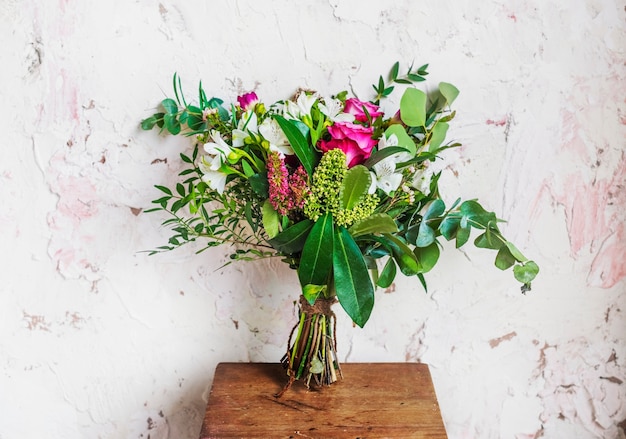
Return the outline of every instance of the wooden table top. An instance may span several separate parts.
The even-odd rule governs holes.
[[[442,439],[447,437],[428,366],[416,363],[342,363],[343,379],[329,387],[307,389],[302,383],[296,382],[280,399],[274,396],[287,382],[286,372],[279,363],[220,363],[217,367],[200,436],[201,439],[244,438],[325,438],[348,439],[391,438]]]

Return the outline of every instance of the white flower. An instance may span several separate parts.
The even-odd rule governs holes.
[[[242,114],[242,118],[239,120],[237,128],[232,131],[232,139],[233,147],[239,147],[243,146],[246,138],[250,137],[250,133],[256,134],[258,133],[257,118],[256,114],[252,111],[247,111]]]
[[[402,173],[396,173],[396,164],[410,159],[410,154],[408,153],[397,153],[387,157],[373,165],[374,172],[371,172],[372,182],[370,189],[371,193],[375,191],[374,187],[378,187],[388,195],[399,187],[402,181]],[[379,141],[378,148],[379,152],[384,148],[398,145],[397,135],[393,134],[388,139],[383,135]]]
[[[226,183],[227,173],[221,171],[222,166],[227,162],[228,155],[232,153],[232,148],[222,139],[221,134],[216,130],[212,130],[210,136],[212,142],[207,142],[204,146],[204,150],[208,155],[201,157],[198,167],[202,175],[201,179],[213,189],[222,194]]]
[[[433,172],[430,168],[426,168],[419,172],[419,171],[415,173],[412,181],[411,186],[424,194],[429,194],[430,190],[430,185]]]
[[[296,119],[301,119],[305,116],[310,116],[311,112],[311,109],[317,100],[317,96],[314,94],[310,95],[304,92],[301,92],[295,102],[291,101],[286,101],[285,106],[285,110],[284,112],[286,116]]]
[[[395,173],[396,165],[393,157],[388,157],[373,165],[374,172],[372,172],[372,181],[375,182],[376,186],[381,189],[387,194],[397,189],[400,185],[402,181],[402,173]]]
[[[212,156],[219,155],[226,157],[230,154],[232,150],[230,146],[223,140],[220,133],[216,130],[212,130],[210,136],[213,141],[211,142],[207,142],[204,146],[205,151]]]
[[[201,180],[206,183],[210,186],[209,187],[215,190],[221,195],[224,191],[226,180],[228,174],[219,170],[222,165],[222,156],[219,154],[213,157],[209,156],[202,156],[198,167],[202,174]]]
[[[333,122],[348,122],[352,123],[356,117],[349,113],[343,113],[343,106],[342,102],[338,99],[330,98],[324,98],[324,103],[320,102],[318,105],[319,110],[325,115]]]
[[[265,140],[269,141],[270,147],[269,146],[270,151],[277,151],[281,156],[295,154],[282,130],[276,121],[271,118],[267,118],[259,125],[258,130]]]

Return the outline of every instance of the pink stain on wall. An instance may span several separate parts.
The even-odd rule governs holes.
[[[485,123],[488,125],[501,126],[506,126],[506,125],[508,121],[508,117],[504,116],[506,117],[501,118],[498,120],[487,119]]]
[[[599,156],[590,159],[588,142],[578,120],[580,116],[568,111],[563,113],[563,124],[565,141],[560,150],[566,152],[568,157],[573,157],[584,165],[579,172],[565,177],[560,190],[554,188],[555,182],[545,182],[544,186],[558,203],[564,206],[572,256],[576,257],[586,248],[595,256],[588,274],[588,285],[610,288],[626,276],[626,244],[625,238],[626,208],[626,156],[623,151],[618,163],[602,163]],[[597,167],[609,165],[613,168],[612,176],[601,178]]]

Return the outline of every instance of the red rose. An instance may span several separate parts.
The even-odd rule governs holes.
[[[363,102],[355,98],[351,98],[346,100],[344,110],[344,112],[354,115],[356,120],[364,123],[368,121],[367,116],[363,108],[364,106],[372,120],[376,119],[379,116],[383,115],[383,113],[378,106],[369,102]]]
[[[328,132],[332,138],[328,141],[324,140],[320,141],[320,149],[324,152],[338,148],[346,154],[347,158],[347,165],[349,168],[362,163],[371,155],[372,150],[378,141],[372,138],[373,128],[347,122],[337,122],[328,128]]]

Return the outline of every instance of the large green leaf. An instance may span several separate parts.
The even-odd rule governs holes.
[[[299,222],[284,230],[273,238],[269,240],[270,245],[279,251],[285,254],[293,254],[302,251],[303,248],[309,233],[314,223],[310,219],[306,219]]]
[[[402,96],[400,104],[400,115],[403,122],[410,127],[424,127],[426,120],[426,107],[427,95],[422,91],[415,88],[407,88]]]
[[[371,184],[371,178],[370,173],[366,167],[362,165],[356,165],[346,172],[340,188],[340,200],[342,209],[350,210],[354,208],[362,199],[366,195]]]
[[[273,117],[277,122],[290,143],[296,155],[302,164],[308,175],[311,176],[317,163],[317,157],[313,148],[308,142],[306,137],[294,122],[290,121],[279,115],[274,115]]]
[[[358,326],[363,327],[369,318],[374,304],[374,289],[364,259],[358,246],[348,231],[343,227],[338,227],[335,232],[333,261],[334,283],[337,298],[346,312]]]
[[[354,237],[356,237],[367,234],[386,233],[394,233],[398,231],[397,225],[393,219],[386,213],[376,213],[365,218],[352,225],[349,229],[350,234]]]
[[[307,238],[303,248],[298,273],[300,282],[303,287],[308,284],[321,285],[325,285],[328,280],[333,263],[333,231],[334,227],[332,215],[330,213],[326,213],[315,222]]]

